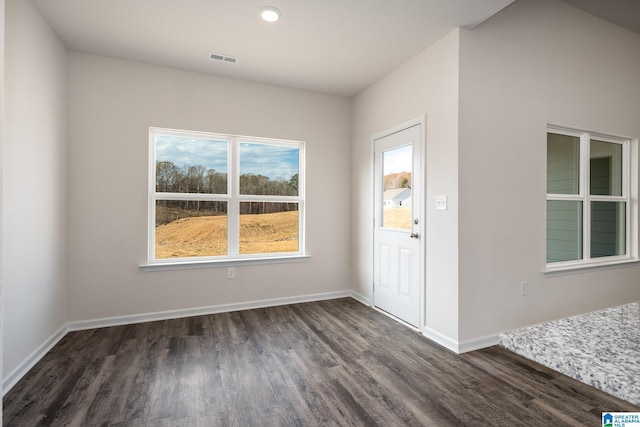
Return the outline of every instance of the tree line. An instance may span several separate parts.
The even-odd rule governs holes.
[[[411,188],[412,180],[412,176],[411,172],[401,172],[399,173],[391,173],[384,176],[384,190],[404,188]]]
[[[180,167],[169,161],[158,161],[156,165],[156,191],[160,192],[181,193],[227,194],[227,173],[219,172],[212,168],[208,169],[201,165],[185,165]],[[299,175],[295,174],[288,180],[274,180],[259,174],[248,173],[240,176],[240,193],[248,195],[267,195],[298,196]]]
[[[219,172],[214,169],[205,167],[201,165],[190,165],[186,164],[180,167],[170,161],[157,161],[156,166],[156,192],[170,193],[227,194],[227,186],[228,178],[227,173]],[[241,175],[239,181],[240,194],[251,195],[298,196],[299,175],[295,174],[288,180],[274,180],[262,175],[250,173]],[[201,214],[226,215],[226,203],[213,201],[161,200],[158,204],[165,208],[202,212]],[[242,202],[240,206],[240,214],[255,214],[281,212],[297,210],[297,203],[251,202]],[[180,217],[195,215],[189,214]]]

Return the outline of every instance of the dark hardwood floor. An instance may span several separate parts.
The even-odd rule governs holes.
[[[458,356],[383,315],[351,299],[342,299],[82,331],[69,333],[4,397],[3,425],[22,426],[52,425],[69,426],[277,426],[281,425],[446,426],[599,426],[602,411],[640,411],[637,407],[500,348],[494,347]]]

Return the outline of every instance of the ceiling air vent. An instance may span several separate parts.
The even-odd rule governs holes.
[[[224,55],[216,53],[210,53],[209,55],[210,59],[234,64],[238,62],[238,58],[226,55]]]

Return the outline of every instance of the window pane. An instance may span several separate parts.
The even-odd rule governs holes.
[[[216,256],[227,255],[227,202],[221,201],[180,201],[160,200],[156,202],[155,235],[155,259],[187,257]]]
[[[547,203],[547,262],[549,263],[582,259],[582,231],[583,227],[582,208],[582,201],[555,201],[549,200]]]
[[[547,133],[547,194],[579,194],[579,138],[577,137],[551,133]]]
[[[382,227],[409,230],[411,229],[412,207],[412,196],[411,189],[412,183],[413,147],[409,145],[383,152],[383,165],[382,169],[383,175],[383,200]]]
[[[297,203],[263,202],[240,202],[240,235],[239,250],[240,254],[251,254],[289,252],[299,252],[299,219]]]
[[[192,193],[227,194],[228,152],[228,146],[227,141],[165,135],[156,135],[156,192]]]
[[[622,145],[620,144],[591,140],[590,143],[590,194],[595,195],[599,195],[622,196]]]
[[[600,257],[622,255],[626,253],[626,202],[599,202],[591,202],[591,257]]]
[[[255,143],[241,142],[239,150],[240,160],[240,181],[239,186],[240,194],[247,195],[267,195],[298,196],[299,160],[299,148]]]

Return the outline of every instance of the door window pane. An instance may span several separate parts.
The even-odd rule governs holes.
[[[383,175],[383,198],[382,227],[409,230],[411,229],[412,207],[412,181],[413,147],[410,145],[383,152],[382,159],[383,165],[382,169]]]
[[[156,135],[155,141],[156,165],[156,192],[183,193],[227,194],[228,152],[228,141],[166,135]]]
[[[195,257],[210,256],[222,256],[227,255],[227,202],[221,201],[174,200],[156,200],[155,235],[155,255],[156,259],[169,258]]]
[[[299,224],[298,203],[272,202],[240,202],[240,233],[239,250],[240,254],[251,254],[289,252],[299,252]]]
[[[590,143],[590,194],[596,195],[622,196],[622,178],[623,174],[622,167],[622,145],[620,144],[591,140]]]
[[[549,263],[582,259],[582,231],[583,227],[582,210],[582,201],[559,201],[551,200],[547,202],[547,262]]]
[[[624,255],[626,252],[626,232],[625,228],[626,222],[626,202],[599,202],[591,202],[591,257],[598,257]]]
[[[239,185],[240,195],[265,195],[298,196],[299,162],[299,148],[256,143],[241,142],[239,150],[240,181]]]
[[[547,132],[547,194],[579,194],[579,138],[577,137]]]

